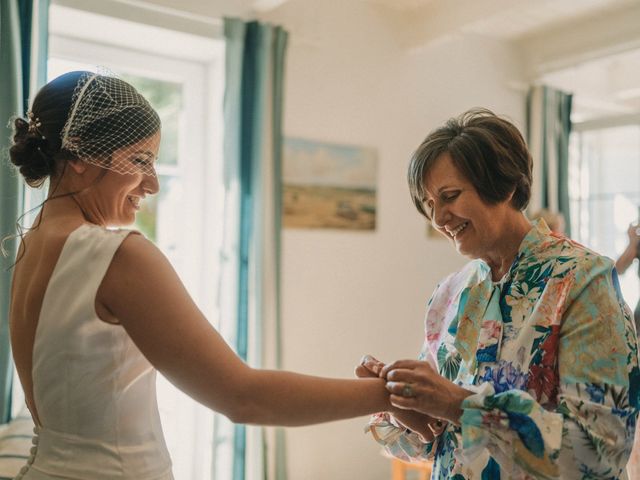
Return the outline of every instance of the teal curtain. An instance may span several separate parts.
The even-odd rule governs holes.
[[[224,114],[224,163],[225,209],[221,289],[228,289],[219,296],[221,316],[232,319],[232,326],[221,330],[229,342],[236,347],[237,354],[255,368],[281,368],[280,341],[280,269],[282,122],[284,62],[288,34],[280,27],[228,18],[224,22],[226,49]],[[284,432],[278,429],[264,429],[242,425],[226,426],[218,420],[215,435],[216,451],[214,456],[217,469],[226,463],[233,473],[233,480],[286,479],[284,451]],[[234,445],[230,450],[220,447],[225,443]],[[225,462],[223,451],[230,456]]]
[[[1,0],[0,5],[0,85],[2,85],[0,100],[0,238],[14,233],[16,220],[23,212],[24,191],[21,180],[11,168],[7,152],[10,142],[12,124],[9,120],[16,116],[24,116],[28,108],[30,95],[34,94],[34,89],[44,84],[46,73],[46,63],[48,20],[48,0]],[[16,253],[17,241],[10,240],[4,243],[9,256],[3,260],[0,272],[0,423],[9,422],[11,415],[11,391],[13,367],[10,348],[8,321],[8,312],[11,276],[10,266]]]
[[[571,117],[572,95],[547,86],[532,86],[527,96],[527,140],[532,154],[534,165],[533,172],[534,176],[530,211],[534,212],[543,208],[563,215],[565,222],[565,232],[567,236],[571,236],[570,225],[569,182],[569,139],[571,131]]]

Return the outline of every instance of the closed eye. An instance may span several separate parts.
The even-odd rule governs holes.
[[[449,202],[455,199],[460,195],[460,191],[455,191],[453,192],[446,192],[441,195],[441,199],[446,202]]]
[[[150,165],[151,163],[152,162],[148,159],[144,158],[140,158],[136,157],[131,159],[132,163],[136,164],[137,165],[145,167]]]

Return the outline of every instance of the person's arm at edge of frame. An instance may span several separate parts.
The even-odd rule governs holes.
[[[627,246],[623,252],[618,258],[615,263],[615,267],[619,274],[624,274],[625,272],[633,262],[638,255],[638,245],[640,241],[640,237],[638,231],[640,229],[639,225],[631,224],[627,230],[628,240]]]

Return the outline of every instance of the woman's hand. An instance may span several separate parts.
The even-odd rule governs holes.
[[[417,411],[395,408],[388,413],[403,427],[412,431],[420,435],[422,441],[426,443],[432,442],[436,436],[441,434],[446,427],[446,422]],[[371,355],[364,355],[359,364],[355,369],[355,374],[360,378],[379,377],[386,365]]]
[[[460,407],[462,400],[473,393],[440,376],[427,362],[414,360],[400,360],[386,365],[381,369],[380,376],[386,378],[387,382],[386,386],[391,394],[390,401],[393,406],[401,409],[417,411],[439,419],[444,419],[458,425],[462,411]]]
[[[409,410],[395,409],[390,415],[402,426],[420,435],[421,439],[424,443],[429,443],[434,441],[435,437],[441,434],[446,429],[447,422],[413,410]]]

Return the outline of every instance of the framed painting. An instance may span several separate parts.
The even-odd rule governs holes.
[[[289,228],[364,230],[374,230],[376,226],[376,189],[378,158],[375,149],[371,148],[327,143],[295,138],[286,138],[284,144],[283,173],[283,227]]]

